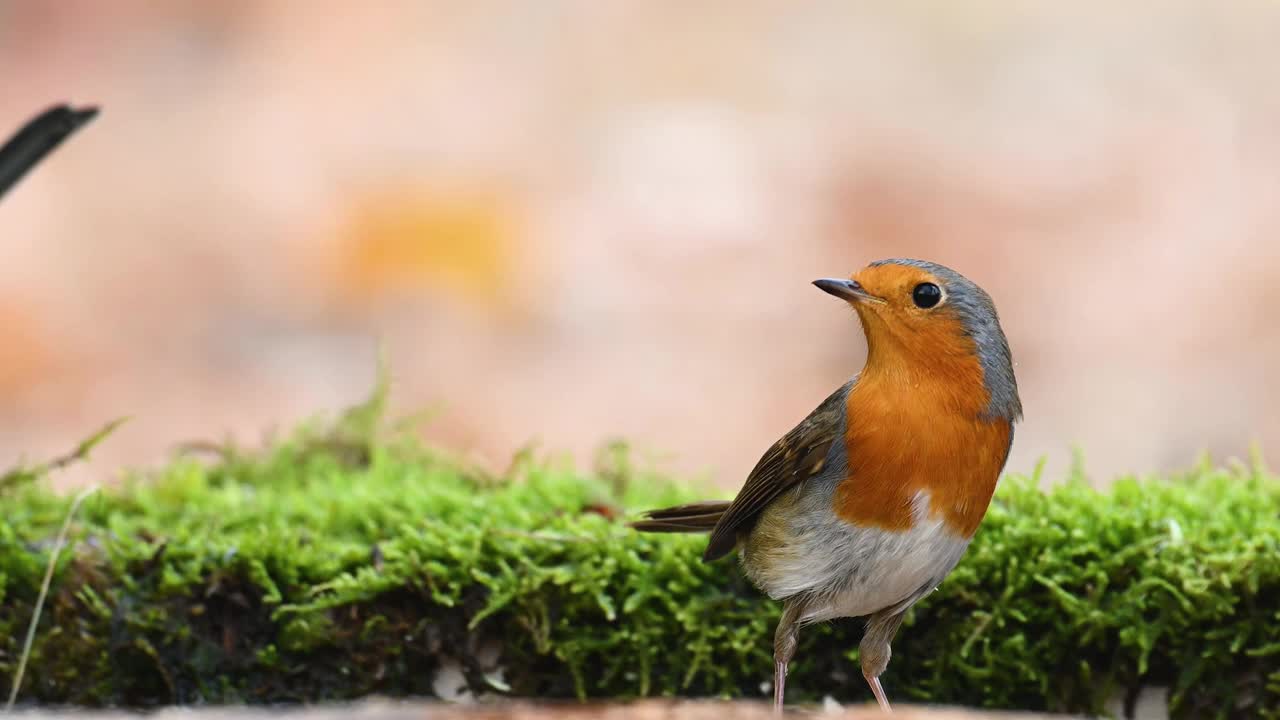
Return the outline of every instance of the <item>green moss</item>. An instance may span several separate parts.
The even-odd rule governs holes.
[[[260,455],[222,447],[212,460],[185,459],[87,499],[75,525],[75,551],[63,552],[20,697],[27,701],[144,706],[164,703],[309,701],[381,694],[429,694],[438,665],[459,662],[472,689],[542,696],[716,695],[758,697],[771,669],[770,647],[777,606],[752,590],[729,560],[709,565],[698,561],[705,537],[634,534],[618,514],[690,499],[697,493],[629,466],[618,447],[590,474],[522,454],[507,473],[494,477],[401,437],[372,442],[374,423],[364,408],[331,428],[309,427]],[[1103,494],[1077,478],[1042,493],[1038,477],[1007,477],[971,550],[950,578],[912,612],[896,643],[886,685],[897,699],[1008,708],[1097,711],[1107,697],[1149,685],[1170,686],[1179,717],[1280,717],[1280,482],[1257,467],[1201,467],[1182,477],[1152,481],[1122,479]],[[54,537],[71,502],[32,483],[16,483],[0,496],[0,689],[6,691]],[[804,630],[788,698],[869,700],[855,663],[860,623],[847,620]],[[500,647],[497,674],[481,650]]]

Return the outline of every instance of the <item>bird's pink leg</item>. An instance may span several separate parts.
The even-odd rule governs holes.
[[[891,714],[892,710],[879,680],[880,675],[885,671],[891,657],[891,642],[905,616],[905,610],[894,614],[887,610],[875,614],[870,617],[860,647],[859,655],[863,674],[874,695],[881,710]]]
[[[774,655],[775,672],[774,677],[774,700],[773,707],[775,715],[781,715],[784,706],[785,684],[789,662],[793,656],[798,643],[799,619],[804,606],[798,599],[790,599],[784,602],[783,611],[775,632]]]
[[[785,692],[785,683],[787,672],[787,663],[775,660],[774,685],[774,696],[773,707],[775,715],[780,715],[783,711]]]
[[[893,713],[878,677],[866,676],[866,679],[876,699],[881,710],[886,713]]]

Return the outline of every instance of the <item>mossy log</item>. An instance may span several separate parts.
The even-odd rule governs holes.
[[[732,561],[702,563],[703,537],[636,534],[623,523],[635,510],[692,499],[689,488],[628,465],[620,452],[590,473],[523,455],[501,476],[484,473],[405,438],[370,441],[366,435],[308,428],[258,454],[220,447],[211,460],[185,456],[152,473],[134,475],[85,501],[73,526],[73,545],[60,554],[20,695],[24,702],[140,707],[185,703],[324,701],[367,696],[431,696],[448,670],[474,693],[546,698],[764,697],[777,606],[750,587]],[[898,637],[885,683],[899,702],[1047,711],[1100,712],[1108,699],[1154,685],[1168,687],[1174,717],[1280,717],[1280,481],[1257,466],[1199,467],[1177,478],[1120,479],[1102,493],[1077,476],[1042,491],[1039,475],[1006,477],[974,544],[951,577],[913,610]],[[32,482],[9,485],[0,496],[0,688],[7,691],[56,534],[71,501]],[[805,629],[789,683],[789,700],[863,703],[869,699],[855,662],[861,623],[850,620]]]

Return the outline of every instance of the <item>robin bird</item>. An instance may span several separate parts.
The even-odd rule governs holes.
[[[763,454],[733,501],[697,503],[648,512],[631,527],[648,532],[711,532],[703,559],[710,563],[737,549],[744,573],[761,591],[783,604],[774,639],[774,708],[782,710],[787,672],[802,625],[847,617],[867,618],[859,653],[862,672],[882,711],[892,711],[879,679],[891,659],[891,644],[908,608],[935,589],[961,559],[983,519],[1011,449],[1014,423],[1023,416],[1009,348],[990,295],[959,273],[935,263],[905,259],[878,260],[848,279],[819,279],[815,286],[851,304],[860,319],[868,350],[864,368]]]

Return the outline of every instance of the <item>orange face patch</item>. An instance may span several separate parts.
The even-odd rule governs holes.
[[[872,341],[873,328],[880,342],[924,334],[935,340],[943,341],[963,335],[957,320],[948,307],[945,296],[938,306],[927,309],[916,307],[912,297],[914,289],[923,283],[931,283],[940,287],[945,286],[942,281],[926,270],[910,266],[890,264],[867,267],[852,277],[862,288],[883,302],[855,302],[854,306],[867,329],[868,343]]]
[[[868,266],[851,277],[870,293],[891,302],[909,300],[910,289],[921,282],[938,282],[937,278],[923,268],[889,263],[890,264]]]

